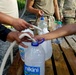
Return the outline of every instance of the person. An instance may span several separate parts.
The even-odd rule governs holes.
[[[65,25],[62,27],[58,29],[53,31],[46,34],[40,35],[36,35],[34,38],[34,39],[39,40],[41,40],[43,37],[45,40],[49,40],[61,37],[70,35],[76,33],[76,23],[73,24]]]
[[[12,30],[12,33],[10,29],[8,29],[0,24],[0,40],[1,38],[4,42],[6,38],[8,39],[6,40],[12,41],[16,40],[19,41],[19,39],[17,35],[22,33],[17,32],[20,31],[29,27],[31,27],[33,26],[22,19],[17,19],[7,15],[1,12],[0,13],[0,23],[9,24],[15,28],[15,29],[19,31],[15,31],[13,32]],[[16,35],[13,35],[14,34]],[[7,35],[8,35],[9,36],[7,36]],[[11,35],[11,36],[10,37],[10,35]]]
[[[17,0],[0,0],[0,12],[4,13],[15,18],[19,18],[19,14],[18,9]],[[7,27],[4,23],[3,25],[5,26],[6,26],[6,27],[11,29],[12,27],[13,26],[7,25]]]
[[[0,13],[0,23],[1,23],[12,26],[18,31],[20,31],[30,27],[32,27],[32,25],[28,23],[24,20],[19,18],[15,18],[5,14],[1,12]],[[0,42],[2,42],[1,39]],[[0,27],[0,29],[1,29],[1,28]],[[4,42],[3,41],[3,43],[4,43]],[[10,42],[9,41],[9,43],[10,43]],[[6,44],[7,46],[7,43]]]
[[[60,12],[61,16],[63,20],[63,23],[67,24],[71,24],[76,22],[76,0],[71,0],[73,1],[69,0],[58,0]]]
[[[46,21],[47,21],[47,25],[50,27],[47,29],[51,31],[54,27],[55,25],[54,21],[55,23],[54,13],[56,16],[57,20],[60,20],[59,10],[57,0],[27,0],[26,10],[26,14],[31,14],[35,15],[36,17],[36,21],[39,22],[39,18],[43,15],[44,16]],[[31,15],[29,15],[29,16],[30,16]]]

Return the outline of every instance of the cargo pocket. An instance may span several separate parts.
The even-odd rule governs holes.
[[[75,10],[64,10],[63,13],[64,17],[71,17],[75,18]]]

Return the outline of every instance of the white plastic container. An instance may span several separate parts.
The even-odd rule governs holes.
[[[25,48],[19,45],[19,52],[22,60],[24,63],[24,56],[25,54],[28,50],[28,48]],[[27,45],[29,48],[31,45],[31,43],[29,42],[23,42],[23,44]]]
[[[34,42],[31,44],[31,48],[30,46],[29,49],[25,55],[25,59],[24,70],[24,75],[45,75],[45,54],[43,48],[37,43],[39,42]]]
[[[38,22],[38,27],[42,29],[43,33],[46,32],[47,33],[48,32],[48,28],[46,27],[48,27],[46,22],[43,16],[40,18],[39,24]],[[42,32],[38,30],[38,34],[41,35],[42,33]]]
[[[51,40],[47,40],[49,41],[44,41],[41,45],[43,48],[45,52],[45,60],[47,60],[51,58],[52,54],[52,47]],[[43,16],[42,16],[39,23],[38,24],[38,28],[39,26],[42,30],[42,32],[38,30],[38,34],[40,35],[44,34],[49,33],[47,26],[47,23],[45,21]]]
[[[45,61],[51,58],[52,56],[52,48],[51,41],[48,40],[48,41],[43,42],[41,45],[43,48],[45,52]]]
[[[19,45],[19,50],[22,61],[24,61],[24,56],[26,52],[27,52],[29,47],[31,46],[31,42],[21,42],[24,44],[28,46],[28,48],[25,48]],[[34,35],[33,33],[34,32],[29,29],[26,29],[21,32],[29,32]]]

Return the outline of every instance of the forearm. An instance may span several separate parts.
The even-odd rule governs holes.
[[[27,11],[29,11],[31,13],[37,14],[38,11],[39,10],[33,7],[34,3],[34,0],[27,0],[27,6],[26,7]]]
[[[5,14],[0,12],[0,23],[8,24],[12,26],[13,20],[14,18]]]
[[[37,16],[37,12],[40,10],[32,7],[28,7],[27,10],[28,11],[31,13],[36,14]]]
[[[65,36],[70,35],[76,33],[76,24],[72,24],[70,25],[66,25],[61,28],[51,32],[40,36],[43,38],[45,38],[45,40],[48,40],[56,38]]]
[[[57,20],[61,20],[59,10],[57,7],[55,10],[55,13]]]

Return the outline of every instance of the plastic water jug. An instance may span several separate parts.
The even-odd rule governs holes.
[[[30,48],[29,46],[29,50],[26,52],[25,57],[24,71],[24,75],[45,75],[45,54],[43,49],[40,45],[40,42],[36,41],[37,42],[32,42]],[[42,43],[42,42],[41,41],[41,43]]]
[[[40,18],[39,24],[38,22],[38,27],[41,28],[43,32],[48,32],[47,23],[45,20],[43,16]],[[42,32],[38,30],[38,33],[39,35],[43,33]]]
[[[28,48],[25,48],[19,45],[19,50],[22,61],[24,61],[24,56],[25,54],[28,50]],[[32,33],[34,32],[29,29],[26,29],[21,32],[30,32],[33,36],[34,34]],[[28,46],[29,48],[31,46],[31,42],[21,42],[24,44]]]
[[[51,40],[50,40],[43,42],[41,45],[43,48],[45,52],[45,60],[49,60],[47,59],[51,58],[52,54],[52,47]],[[49,33],[47,26],[46,20],[45,22],[43,15],[40,19],[40,23],[39,21],[38,26],[39,27],[42,29],[42,33],[41,31],[38,31],[39,36],[40,35],[44,34]]]

